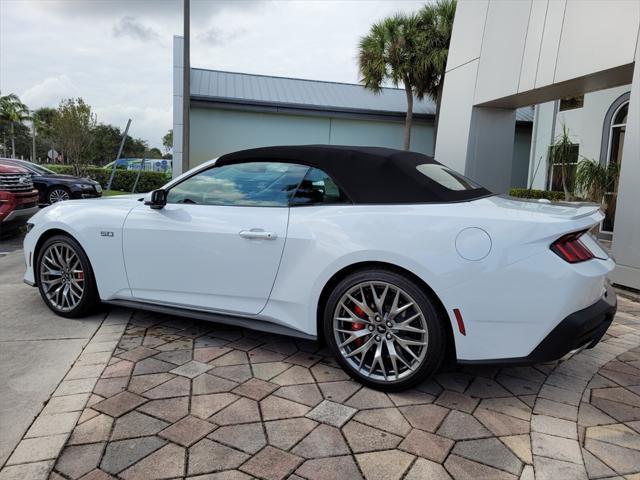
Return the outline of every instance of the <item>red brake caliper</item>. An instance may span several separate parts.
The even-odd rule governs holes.
[[[351,329],[355,331],[357,330],[361,330],[365,328],[365,324],[363,323],[352,323],[351,325]],[[365,316],[365,313],[361,307],[357,305],[355,305],[354,312],[359,316]],[[361,337],[354,340],[355,346],[359,347],[364,343],[364,339]]]

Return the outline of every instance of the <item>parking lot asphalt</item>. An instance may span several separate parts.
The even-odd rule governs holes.
[[[105,314],[101,313],[89,319],[75,320],[58,317],[48,310],[40,299],[37,289],[25,285],[22,280],[25,266],[19,236],[0,241],[0,433],[0,467],[4,463],[82,350],[96,330]]]

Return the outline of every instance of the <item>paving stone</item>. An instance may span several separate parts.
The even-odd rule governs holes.
[[[338,403],[342,403],[345,401],[361,388],[361,385],[356,382],[349,380],[345,381],[341,381],[322,383],[317,384],[325,398]]]
[[[133,376],[129,382],[127,389],[133,393],[141,394],[176,377],[169,373],[158,373],[156,374],[152,374]]]
[[[99,364],[91,365],[83,365],[75,364],[71,369],[65,376],[65,379],[70,380],[74,379],[93,378],[99,377],[104,369],[104,365]]]
[[[339,456],[335,457],[315,459],[305,461],[296,471],[302,476],[310,480],[336,480],[340,479],[361,480],[362,477],[355,462],[351,456]],[[289,477],[290,480],[294,477]]]
[[[98,465],[104,448],[104,442],[95,444],[71,446],[66,447],[56,462],[55,470],[71,478],[76,479],[95,469]]]
[[[100,415],[100,413],[92,409],[88,408],[84,410],[83,410],[78,420],[77,425],[79,425],[99,415]]]
[[[481,408],[479,408],[475,411],[474,415],[482,424],[496,436],[505,436],[523,434],[528,433],[530,428],[529,422],[507,415]]]
[[[408,390],[400,392],[392,393],[387,393],[387,395],[394,405],[399,407],[400,406],[427,404],[433,403],[435,396],[429,394],[418,390]]]
[[[76,361],[76,365],[91,365],[100,364],[104,365],[108,362],[111,357],[111,352],[107,352],[85,353],[83,352]]]
[[[188,378],[180,377],[176,377],[143,393],[143,396],[150,399],[154,399],[169,398],[189,395],[191,388],[191,382]]]
[[[287,450],[297,443],[310,432],[319,424],[311,419],[304,418],[296,418],[272,421],[265,422],[265,431],[266,429],[269,444],[274,446],[283,450]]]
[[[236,387],[238,383],[212,375],[206,374],[202,374],[192,380],[192,393],[195,395],[217,393],[226,392],[230,391]]]
[[[575,440],[558,437],[540,433],[532,432],[531,435],[533,454],[575,463],[582,464],[582,459],[579,443]]]
[[[496,379],[497,382],[511,393],[515,395],[519,395],[536,394],[540,390],[542,383],[537,382],[514,377],[509,375],[501,374]]]
[[[424,458],[442,463],[454,444],[453,441],[444,437],[417,429],[413,429],[404,439],[400,444],[398,448]]]
[[[241,470],[254,476],[268,480],[280,480],[285,478],[297,468],[302,463],[303,459],[270,446],[267,446],[256,455],[247,461],[240,469]]]
[[[509,392],[492,379],[481,377],[476,377],[468,388],[465,393],[468,395],[479,398],[485,398],[508,397],[512,395]]]
[[[89,398],[90,394],[88,393],[83,393],[81,394],[71,395],[59,397],[52,397],[43,409],[41,415],[79,411],[83,410]]]
[[[354,453],[359,453],[380,450],[386,450],[396,448],[402,439],[401,437],[360,423],[352,420],[345,425],[342,430],[345,437],[350,447]]]
[[[188,414],[189,404],[189,397],[178,397],[168,399],[152,400],[141,406],[136,410],[170,422],[175,422]]]
[[[252,480],[252,477],[237,470],[228,470],[221,472],[188,477],[191,480]],[[296,480],[291,478],[290,480]]]
[[[531,421],[531,430],[537,432],[577,440],[577,434],[576,423],[544,415],[533,415]]]
[[[290,355],[296,352],[297,348],[294,342],[293,342],[288,338],[283,339],[283,337],[279,336],[275,336],[273,341],[269,341],[261,347],[286,355]]]
[[[108,440],[113,422],[112,418],[103,414],[95,417],[85,422],[81,425],[76,426],[69,440],[69,445],[74,445],[91,443],[104,442]]]
[[[347,380],[349,379],[349,376],[341,369],[322,364],[315,364],[310,370],[313,375],[318,383],[323,382],[331,382]]]
[[[309,369],[294,364],[293,366],[275,377],[271,381],[279,385],[294,385],[316,383]]]
[[[578,413],[578,424],[585,427],[615,423],[614,419],[589,403],[581,402]]]
[[[400,407],[399,409],[410,424],[415,428],[431,432],[435,432],[449,412],[449,410],[437,405],[415,405],[411,406]]]
[[[176,340],[160,345],[154,348],[160,351],[185,350],[189,350],[193,349],[193,339],[181,337]]]
[[[38,416],[26,433],[25,438],[48,436],[71,432],[77,421],[80,415],[79,411],[74,412],[58,413]]]
[[[216,376],[239,383],[243,383],[249,379],[253,376],[251,368],[247,363],[242,365],[237,365],[223,366],[215,367],[210,373]]]
[[[435,403],[444,407],[457,410],[471,414],[479,402],[479,400],[468,395],[453,391],[448,390],[444,390],[435,401]]]
[[[283,362],[272,362],[268,363],[253,364],[252,369],[254,377],[264,380],[270,380],[286,370],[291,367],[291,365]]]
[[[440,373],[435,377],[439,385],[444,389],[456,391],[462,393],[467,389],[474,376],[459,372],[448,372],[446,373]],[[431,393],[438,396],[441,390],[431,390],[425,389],[426,393]],[[421,386],[417,388],[423,389]]]
[[[180,366],[192,360],[192,350],[174,350],[172,351],[167,351],[157,354],[154,358]],[[200,363],[207,363],[205,362],[197,362]]]
[[[159,433],[159,436],[178,444],[187,447],[192,445],[213,431],[217,427],[210,423],[192,416],[186,416],[177,422],[171,425]]]
[[[307,417],[323,423],[325,423],[339,428],[343,425],[356,413],[356,409],[340,404],[326,400],[324,400],[306,415]]]
[[[54,459],[58,456],[64,445],[67,438],[67,434],[61,434],[51,436],[28,439],[23,439],[16,447],[14,451],[8,460],[6,465],[12,465],[22,463],[33,462]]]
[[[456,440],[460,440],[487,437],[493,436],[487,429],[481,423],[472,416],[466,413],[460,412],[456,410],[451,410],[437,431],[439,435]]]
[[[258,422],[257,423],[241,424],[222,427],[219,428],[209,435],[209,438],[237,449],[250,454],[254,454],[266,445],[266,438],[264,432],[262,423]]]
[[[538,398],[535,405],[533,412],[537,414],[541,414],[572,421],[577,421],[577,412],[578,410],[576,406],[553,401],[548,399]]]
[[[247,351],[247,352],[263,344],[264,342],[254,338],[250,338],[245,336],[245,337],[228,344],[228,346],[237,350]],[[249,332],[244,332],[246,336]],[[257,334],[257,331],[252,333]]]
[[[592,439],[588,438],[585,441],[585,448],[608,466],[614,470],[619,474],[631,474],[640,472],[640,456],[637,451]]]
[[[117,362],[106,367],[102,373],[101,378],[105,378],[126,377],[130,376],[135,364],[136,363],[125,360],[122,360]]]
[[[451,454],[447,459],[444,465],[447,471],[457,480],[517,480],[518,477],[511,474],[456,455]]]
[[[179,477],[183,475],[185,470],[185,449],[173,444],[168,444],[121,473],[120,476],[126,480],[146,480],[163,479],[173,477]]]
[[[640,407],[636,407],[623,403],[613,401],[598,397],[594,397],[591,402],[592,404],[610,416],[621,422],[640,420]]]
[[[321,356],[316,355],[303,351],[299,351],[285,359],[286,362],[295,364],[304,367],[309,368],[317,363],[322,360]]]
[[[470,440],[458,442],[453,449],[453,453],[471,460],[484,463],[503,471],[511,473],[515,475],[519,475],[523,465],[516,455],[515,455],[496,438],[485,438],[487,439]]]
[[[640,436],[632,429],[624,425],[618,424],[613,425],[593,427],[588,428],[586,432],[586,438],[589,438],[640,451]]]
[[[249,362],[247,354],[244,352],[236,350],[231,350],[229,353],[222,355],[207,363],[214,366],[226,366],[233,365],[248,364]]]
[[[266,349],[262,348],[256,348],[248,352],[249,361],[252,363],[261,363],[276,362],[284,360],[286,357],[286,355]]]
[[[366,387],[363,387],[348,400],[345,404],[359,410],[366,409],[394,407],[393,403],[384,392],[377,391]]]
[[[195,361],[191,361],[171,370],[170,372],[176,375],[180,375],[191,379],[196,377],[212,369],[212,366],[208,364]]]
[[[402,436],[406,435],[411,429],[410,425],[405,419],[397,408],[388,408],[384,409],[379,409],[363,411],[358,412],[354,417],[354,419],[360,422],[373,427],[378,428],[397,435]]]
[[[126,391],[125,391],[106,399],[92,406],[93,409],[107,414],[113,417],[118,417],[132,410],[146,402],[146,399],[136,394]]]
[[[405,477],[405,480],[452,480],[452,477],[447,472],[441,464],[422,458],[418,458]]]
[[[253,400],[243,397],[220,411],[210,418],[213,423],[220,425],[227,425],[243,423],[251,423],[261,420],[257,402]]]
[[[111,437],[111,441],[130,438],[154,435],[170,425],[168,423],[136,411],[132,411],[117,419]]]
[[[100,469],[115,475],[137,462],[142,458],[157,450],[166,444],[166,441],[155,436],[150,436],[140,438],[121,440],[109,443],[106,448],[100,464]]]
[[[124,377],[108,378],[102,378],[98,380],[93,392],[104,397],[110,397],[115,395],[127,389],[127,385],[129,381],[129,377],[123,376]]]
[[[136,363],[133,371],[133,375],[141,375],[159,373],[167,372],[175,368],[175,365],[171,363],[162,361],[154,358],[147,358],[143,360]]]
[[[49,473],[53,466],[54,460],[50,460],[48,461],[44,461],[20,465],[6,466],[0,470],[0,480],[23,480],[27,479],[32,480],[47,480],[49,477]]]
[[[514,417],[523,420],[529,421],[531,416],[532,411],[531,407],[519,399],[514,397],[507,398],[499,398],[482,400],[479,407]]]
[[[63,380],[59,385],[55,392],[54,391],[53,397],[71,395],[83,393],[91,393],[97,381],[97,378],[88,378],[90,379],[67,380]]]
[[[323,457],[344,455],[350,453],[349,449],[339,429],[323,424],[321,424],[302,440],[291,452],[296,455],[307,459]]]
[[[256,378],[251,378],[234,389],[232,392],[255,400],[261,400],[278,388],[278,385]]]
[[[602,398],[636,407],[640,406],[640,396],[633,393],[626,389],[621,387],[613,388],[592,389],[592,398]]]
[[[574,463],[562,461],[550,458],[536,456],[534,460],[534,464],[536,480],[557,480],[561,479],[582,480],[587,480],[587,475],[583,466]]]
[[[567,390],[563,388],[559,388],[545,383],[538,394],[539,398],[544,398],[558,402],[576,406],[578,406],[582,395],[582,391],[575,391]]]
[[[316,384],[305,384],[303,385],[293,385],[280,387],[274,394],[274,395],[294,401],[310,407],[314,407],[323,401],[323,397]]]
[[[515,435],[511,436],[500,437],[500,439],[523,463],[532,464],[533,460],[531,448],[530,435]]]
[[[119,358],[133,362],[138,362],[146,358],[156,355],[158,351],[147,347],[141,346],[137,347],[119,355]]]
[[[192,475],[234,469],[238,467],[248,459],[248,455],[206,438],[205,438],[189,448],[188,461],[188,475]]]
[[[613,470],[588,451],[586,449],[582,449],[582,453],[584,462],[584,466],[589,477],[590,478],[594,478],[613,477],[617,474]]]
[[[368,480],[399,480],[407,470],[415,457],[414,456],[398,450],[388,450],[386,451],[356,454],[356,459],[364,476]]]
[[[214,359],[219,357],[231,351],[231,349],[226,347],[220,346],[208,346],[204,348],[195,348],[193,352],[193,360],[204,363],[209,363]],[[199,338],[196,342],[196,347],[198,347],[198,343],[200,340]],[[216,341],[220,341],[217,338]]]
[[[191,398],[191,414],[202,419],[206,419],[219,411],[239,398],[237,395],[230,393],[215,393],[217,394],[201,395],[196,395]]]
[[[260,403],[260,407],[264,421],[271,420],[298,417],[306,415],[309,412],[310,408],[302,404],[278,397],[272,395],[264,399]]]

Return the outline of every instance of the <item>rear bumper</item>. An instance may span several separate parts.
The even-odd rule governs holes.
[[[461,361],[458,363],[469,364],[486,364],[517,365],[538,363],[551,361],[559,359],[571,352],[586,348],[593,348],[602,338],[611,324],[617,310],[617,300],[615,292],[611,286],[606,283],[604,295],[595,303],[584,309],[574,312],[562,320],[538,345],[527,357],[486,360]]]

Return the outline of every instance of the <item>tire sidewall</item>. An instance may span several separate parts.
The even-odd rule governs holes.
[[[438,369],[444,359],[446,351],[446,338],[441,317],[432,299],[413,282],[402,275],[393,271],[381,269],[359,271],[346,277],[336,285],[326,302],[323,315],[324,336],[338,363],[352,378],[365,385],[372,388],[385,391],[393,391],[404,390],[421,382]],[[335,340],[333,329],[333,317],[337,304],[344,293],[355,285],[369,281],[381,281],[389,283],[403,290],[416,301],[423,314],[427,324],[428,340],[427,350],[424,360],[414,374],[398,381],[391,381],[387,382],[371,379],[360,374],[342,356]]]
[[[85,315],[94,307],[97,302],[97,291],[93,271],[89,260],[86,254],[78,242],[70,236],[64,235],[54,235],[45,241],[39,250],[36,262],[34,266],[34,273],[40,294],[47,307],[55,313],[60,316],[71,318],[77,318]],[[74,309],[67,311],[61,311],[51,304],[44,291],[40,276],[40,267],[44,254],[51,245],[63,243],[73,248],[80,260],[82,268],[85,273],[84,277],[85,285],[80,303]]]

